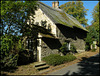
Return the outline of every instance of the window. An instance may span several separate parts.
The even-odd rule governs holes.
[[[48,31],[51,32],[51,26],[52,25],[48,24]]]
[[[33,39],[27,39],[26,42],[26,49],[30,49],[28,50],[31,51],[33,50]]]
[[[36,22],[35,25],[39,25],[39,22]]]
[[[45,20],[46,21],[41,21],[41,26],[45,27],[46,29],[46,25],[47,21]]]

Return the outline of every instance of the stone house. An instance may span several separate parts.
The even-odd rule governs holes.
[[[63,11],[59,8],[59,2],[57,1],[52,3],[52,7],[49,6],[41,2],[38,2],[38,8],[35,12],[34,19],[34,24],[38,25],[38,27],[42,27],[41,28],[46,30],[47,31],[48,31],[48,33],[46,32],[43,33],[39,32],[38,34],[36,50],[34,53],[35,56],[36,54],[37,61],[41,61],[42,58],[51,54],[60,54],[59,48],[61,47],[63,43],[67,42],[68,44],[65,46],[69,48],[67,49],[70,50],[70,45],[73,44],[76,48],[77,52],[81,52],[85,51],[85,43],[84,39],[86,36],[87,30],[73,17],[69,15]],[[32,18],[30,15],[30,17],[32,23]],[[30,42],[32,42],[31,40]]]

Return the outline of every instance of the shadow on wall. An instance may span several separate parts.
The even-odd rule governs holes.
[[[99,68],[99,64],[100,58],[99,60],[100,55],[99,54],[93,57],[88,58],[88,59],[84,57],[83,56],[83,60],[82,61],[78,63],[78,66],[82,67],[78,69],[80,70],[77,72],[73,72],[70,74],[71,71],[70,70],[63,76],[70,75],[92,75],[99,76],[100,74],[99,75],[100,69]]]
[[[58,49],[62,46],[59,40],[58,39],[48,38],[42,38],[43,41],[47,44],[50,49]]]
[[[84,39],[85,38],[87,33],[84,31],[76,27],[71,28],[69,27],[63,26],[65,25],[57,24],[57,26],[61,33],[67,38],[71,38],[75,40],[76,40],[77,36],[79,39]]]

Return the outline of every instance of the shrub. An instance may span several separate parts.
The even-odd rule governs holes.
[[[92,44],[92,50],[90,51],[95,52],[96,51],[95,46],[95,44]]]
[[[2,36],[1,39],[1,45],[2,43],[1,47],[1,51],[0,49],[1,54],[0,52],[1,59],[0,63],[2,68],[11,67],[16,67],[17,65],[18,58],[19,54],[18,56],[19,51],[20,51],[25,48],[22,47],[22,43],[19,37],[18,36],[8,35],[7,36],[6,34]]]
[[[13,54],[8,55],[10,56],[4,57],[4,59],[0,61],[1,67],[2,68],[6,68],[9,67],[7,68],[16,67],[17,66],[18,54],[15,55]]]
[[[55,66],[56,65],[62,64],[64,61],[63,62],[63,57],[59,55],[55,54],[52,54],[48,56],[43,58],[42,60],[46,62],[47,64]]]
[[[64,62],[69,62],[75,60],[77,58],[75,56],[71,54],[66,54],[68,55],[63,56]]]
[[[66,55],[68,49],[67,44],[68,43],[64,43],[61,47],[60,49],[63,54]]]
[[[66,56],[62,56],[55,54],[51,54],[53,55],[50,55],[46,57],[45,56],[42,60],[46,62],[47,64],[55,66],[56,65],[63,64],[61,63],[72,61],[76,59],[76,57],[71,54],[67,54]]]
[[[90,50],[93,52],[94,52],[97,50],[95,49]]]
[[[74,53],[76,52],[76,48],[73,43],[72,45],[71,43],[70,51]]]
[[[21,51],[19,53],[18,61],[18,65],[21,65],[29,63],[29,60],[30,56],[29,51],[25,50]]]
[[[87,51],[90,50],[90,46],[86,44],[85,47],[86,52]]]

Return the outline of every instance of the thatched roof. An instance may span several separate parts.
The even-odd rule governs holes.
[[[67,26],[68,27],[72,27],[70,28],[76,27],[81,29],[85,31],[88,31],[76,20],[77,19],[72,16],[64,12],[63,10],[59,9],[53,8],[41,2],[38,2],[39,6],[39,7],[51,20],[56,24],[61,24]]]

